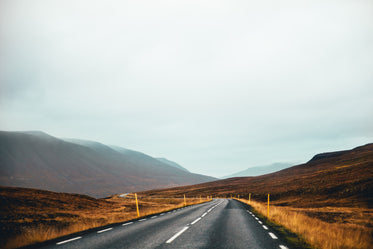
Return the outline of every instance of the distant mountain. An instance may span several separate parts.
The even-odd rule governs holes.
[[[187,169],[176,163],[165,158],[155,158],[161,162],[166,164],[180,169],[184,171],[189,172]]]
[[[263,166],[252,167],[242,171],[226,176],[222,177],[222,179],[230,178],[235,177],[239,177],[258,176],[263,175],[271,173],[290,167],[294,165],[293,163],[274,163],[269,165]]]
[[[10,132],[0,131],[0,185],[5,186],[38,188],[52,191],[85,194],[97,197],[102,197],[112,194],[186,185],[206,182],[216,180],[212,177],[191,173],[140,152],[125,149],[120,147],[108,146],[97,142],[75,139],[60,139],[41,132]]]

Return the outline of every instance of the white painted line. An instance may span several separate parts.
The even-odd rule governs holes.
[[[168,240],[167,239],[166,243],[170,243],[174,240],[189,228],[190,227],[184,227],[184,228],[173,236]]]
[[[206,211],[204,214],[203,213],[201,217],[203,217],[207,215]]]
[[[146,218],[144,219],[140,219],[139,222],[141,222],[147,220]]]
[[[161,214],[159,215],[161,216],[165,214],[163,213]]]
[[[255,218],[256,220],[260,220],[256,217]]]
[[[193,225],[199,221],[200,219],[201,221],[201,217],[198,218],[191,223],[191,225]]]
[[[134,222],[130,222],[122,224],[122,226],[126,226],[132,224]]]
[[[271,239],[278,239],[276,235],[270,232],[269,231],[269,235],[273,238]]]
[[[282,249],[288,249],[286,246],[282,245],[278,246]]]
[[[156,216],[152,216],[151,219],[158,217]]]
[[[96,233],[101,233],[114,229],[112,228],[106,228],[108,229],[101,230]]]
[[[66,243],[76,240],[83,238],[81,237],[77,237],[67,240],[56,243],[56,245],[60,245]]]
[[[262,227],[266,230],[268,230],[268,226],[267,228],[264,224]]]
[[[260,224],[264,224],[259,220],[258,223]]]

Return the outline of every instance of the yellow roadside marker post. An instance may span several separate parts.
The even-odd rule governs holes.
[[[184,207],[186,207],[186,198],[184,193]]]
[[[268,199],[267,212],[267,216],[269,219],[269,212],[270,198],[270,194],[268,194]]]
[[[140,217],[138,203],[137,195],[135,192],[135,197],[136,203],[137,213],[138,217]]]
[[[240,199],[240,195],[238,193],[238,199]]]

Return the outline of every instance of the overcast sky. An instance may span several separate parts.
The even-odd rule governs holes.
[[[166,1],[118,0],[103,1],[81,0],[0,0],[0,130],[40,130],[57,137],[88,139],[140,151],[155,157],[167,157],[194,172],[220,177],[251,167],[278,162],[305,162],[318,152],[348,149],[373,141],[373,0],[241,0],[181,0]]]

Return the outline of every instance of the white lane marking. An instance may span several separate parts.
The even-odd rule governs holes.
[[[81,237],[76,237],[71,239],[70,239],[56,243],[58,245],[59,245],[70,242],[76,240],[83,238]]]
[[[256,220],[260,220],[256,217],[255,218]]]
[[[112,228],[106,228],[108,229],[101,230],[96,233],[101,233],[114,229]]]
[[[262,227],[266,230],[268,230],[268,226],[267,228],[264,224]]]
[[[148,219],[140,219],[139,222],[147,220]]]
[[[282,245],[278,246],[282,249],[288,249],[286,246]]]
[[[198,218],[191,223],[191,225],[193,225],[199,221],[200,219],[201,221],[201,217]]]
[[[264,224],[260,221],[258,221],[259,224]]]
[[[271,239],[278,239],[278,237],[274,234],[270,232],[269,231],[269,235],[273,238]]]
[[[151,219],[158,217],[156,216],[152,216]]]
[[[130,222],[122,224],[122,226],[126,226],[132,224],[134,222]]]
[[[206,211],[204,214],[203,213],[201,217],[203,217],[207,215]]]
[[[165,214],[163,213],[161,214],[159,215],[161,216]]]
[[[189,228],[190,227],[184,227],[184,228],[173,236],[168,240],[167,239],[166,243],[170,243],[174,240]]]

